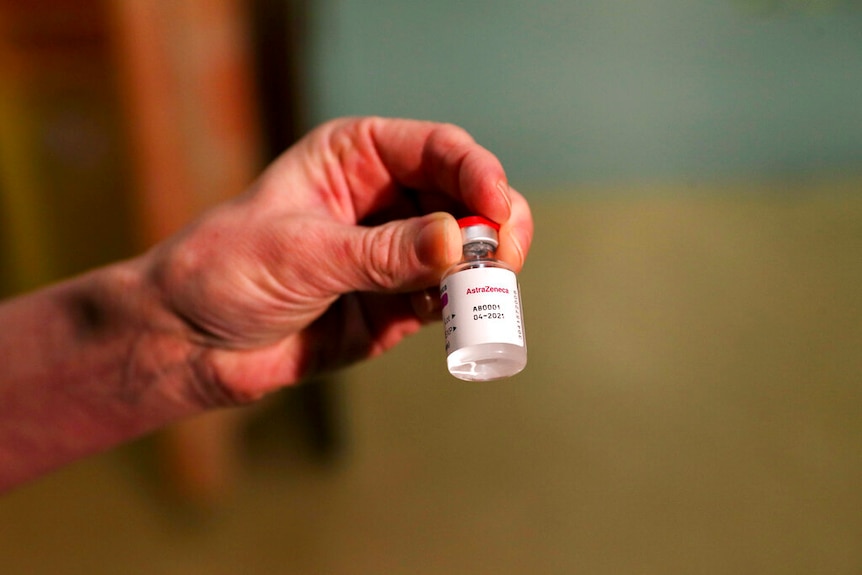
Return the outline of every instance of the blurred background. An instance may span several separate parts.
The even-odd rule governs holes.
[[[102,0],[1,0],[0,5],[0,287],[6,297],[147,248],[207,206],[241,191],[267,161],[317,123],[344,114],[406,116],[459,123],[502,159],[513,185],[530,199],[536,222],[535,244],[521,278],[530,364],[511,380],[482,384],[460,382],[447,375],[439,326],[431,326],[386,356],[279,395],[256,407],[206,416],[71,466],[0,498],[0,572],[17,573],[331,573],[853,573],[862,572],[862,5],[852,0],[578,0],[434,0]]]

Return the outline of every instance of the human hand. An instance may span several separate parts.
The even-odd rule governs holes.
[[[207,404],[243,403],[317,371],[336,367],[384,352],[429,321],[439,318],[439,301],[435,290],[442,272],[461,257],[460,233],[454,215],[481,214],[501,224],[498,257],[519,271],[532,241],[533,225],[527,201],[509,185],[499,160],[456,126],[417,121],[363,118],[335,120],[321,126],[279,157],[245,194],[212,210],[174,238],[152,250],[143,260],[147,279],[152,282],[170,313],[181,320],[181,335],[189,344],[188,361]]]

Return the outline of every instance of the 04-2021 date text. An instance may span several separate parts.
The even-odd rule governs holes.
[[[473,320],[496,319],[505,319],[504,313],[499,310],[503,307],[498,304],[486,304],[473,307]]]

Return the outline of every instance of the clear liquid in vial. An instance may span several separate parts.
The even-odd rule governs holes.
[[[444,274],[441,284],[441,298],[444,302],[443,315],[446,340],[448,370],[454,377],[469,381],[485,381],[499,379],[514,375],[526,368],[527,356],[518,283],[514,271],[494,256],[498,244],[497,233],[499,226],[484,218],[474,216],[459,220],[464,244],[462,260]]]
[[[487,381],[509,377],[518,373],[523,370],[527,362],[526,348],[518,345],[494,342],[479,344],[462,348],[454,351],[447,358],[448,371],[454,376],[460,379],[470,381]]]

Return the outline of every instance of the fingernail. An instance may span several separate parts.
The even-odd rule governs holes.
[[[411,301],[414,311],[419,319],[425,322],[440,320],[441,303],[440,305],[439,290],[436,288],[429,288],[424,290],[411,294]]]
[[[416,253],[419,261],[425,265],[433,267],[442,267],[450,264],[457,258],[457,254],[453,256],[451,248],[455,242],[450,237],[450,222],[451,216],[442,212],[424,216],[426,221],[416,237]]]
[[[507,219],[511,214],[512,206],[511,199],[509,193],[509,186],[505,180],[499,180],[496,187],[502,196],[507,206]]]
[[[522,245],[519,239],[514,231],[510,231],[509,235],[511,242],[515,249],[518,255],[520,264],[518,267],[522,267],[525,263],[525,257]]]

